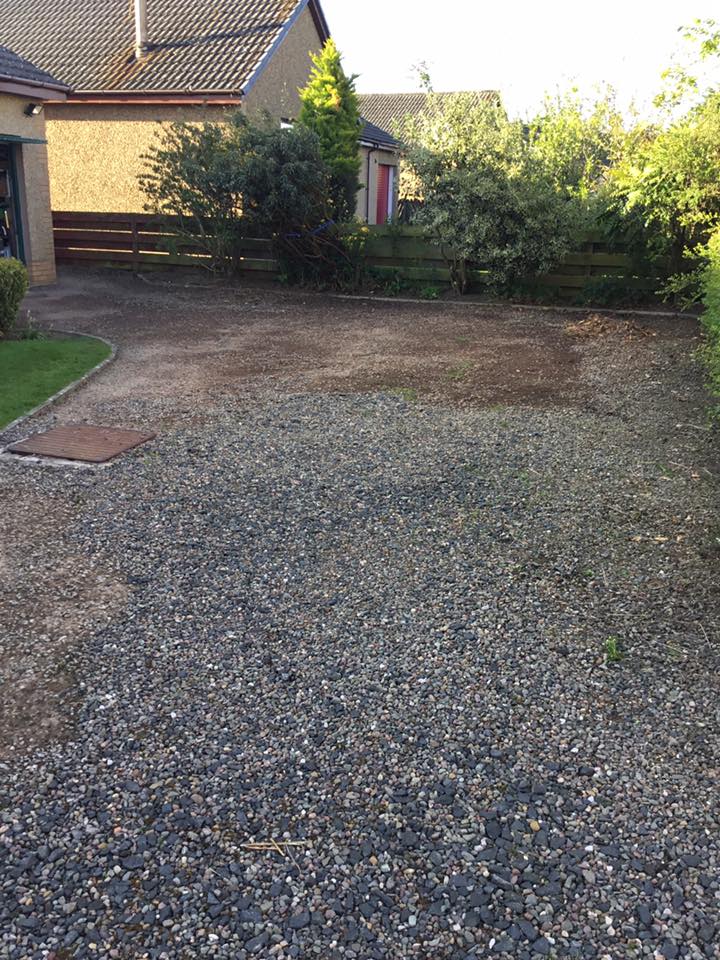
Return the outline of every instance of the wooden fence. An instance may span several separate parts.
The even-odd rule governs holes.
[[[199,246],[177,237],[170,221],[139,214],[114,214],[55,212],[53,216],[56,257],[59,263],[87,263],[99,266],[123,267],[137,271],[158,268],[207,266],[210,258]],[[446,285],[450,279],[450,270],[442,248],[426,239],[421,227],[404,225],[369,228],[365,252],[366,265],[374,276],[388,280],[394,278],[417,285]],[[553,274],[535,278],[531,284],[562,297],[575,297],[590,284],[609,278],[619,279],[626,288],[653,291],[657,286],[656,279],[633,275],[630,258],[620,249],[610,249],[601,234],[588,234],[578,250],[566,256]],[[264,239],[245,239],[241,251],[241,272],[271,281],[278,276],[278,262],[273,258],[271,241]],[[480,289],[485,281],[485,272],[479,266],[470,270],[471,284]]]
[[[656,278],[634,275],[631,259],[619,244],[612,247],[601,233],[587,233],[578,249],[567,255],[552,274],[533,278],[530,284],[563,297],[577,296],[583,289],[599,281],[615,278],[628,288],[651,291],[658,287]],[[447,259],[441,247],[424,238],[422,228],[408,225],[397,227],[371,228],[366,248],[366,262],[376,274],[388,277],[399,276],[406,280],[421,284],[445,284],[450,282],[450,271]],[[481,288],[485,284],[487,275],[479,264],[468,270],[472,288]]]
[[[177,237],[171,221],[141,214],[110,214],[75,212],[53,212],[53,222],[56,260],[60,263],[90,263],[96,266],[123,267],[137,271],[154,268],[207,266],[210,258],[199,246]],[[240,251],[242,271],[274,278],[277,273],[277,263],[272,256],[271,240],[249,238],[244,240]]]

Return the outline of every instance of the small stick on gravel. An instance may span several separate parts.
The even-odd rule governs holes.
[[[269,842],[254,842],[242,844],[241,847],[245,849],[257,851],[279,850],[282,854],[282,847],[304,847],[308,843],[301,841],[284,841],[280,844],[274,840]]]

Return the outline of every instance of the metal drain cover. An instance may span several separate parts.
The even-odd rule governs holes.
[[[56,427],[7,446],[10,453],[26,456],[46,457],[93,463],[103,463],[148,441],[154,439],[155,434],[131,430],[80,424]]]

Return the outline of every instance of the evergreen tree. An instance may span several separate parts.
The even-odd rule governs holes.
[[[308,84],[300,93],[302,104],[300,122],[318,135],[322,156],[331,174],[331,205],[333,218],[339,222],[350,220],[354,215],[359,184],[360,160],[358,143],[360,132],[359,100],[355,88],[355,76],[347,76],[343,70],[341,56],[333,40],[329,38],[321,53],[312,57],[314,66]]]

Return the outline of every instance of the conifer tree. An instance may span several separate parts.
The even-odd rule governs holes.
[[[331,208],[333,217],[338,223],[353,218],[359,186],[360,159],[358,144],[360,133],[359,101],[355,88],[355,76],[347,76],[343,70],[341,56],[333,40],[329,38],[321,53],[312,56],[314,66],[307,86],[300,91],[302,106],[299,122],[317,133],[320,143],[321,153],[331,175]]]

